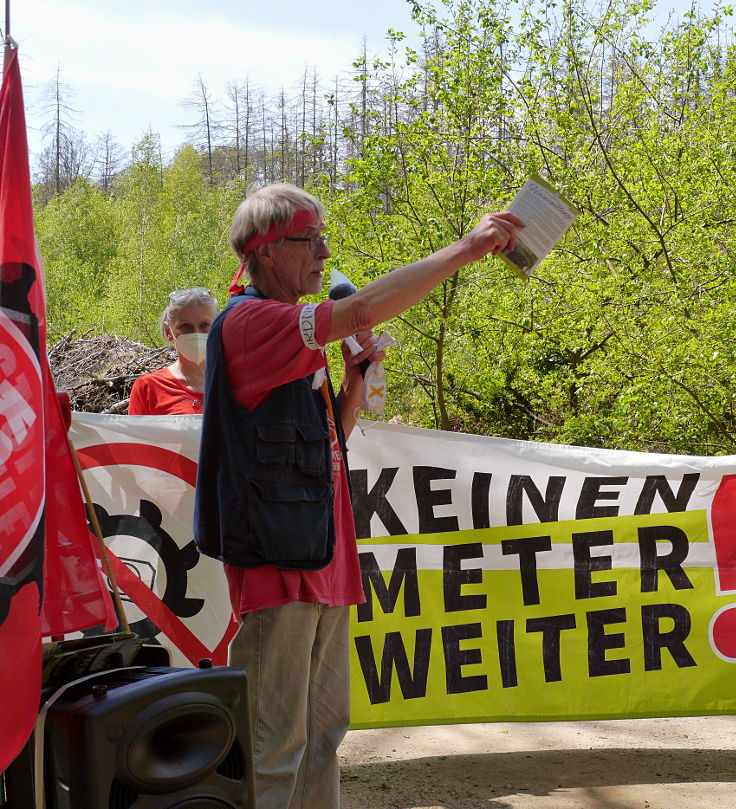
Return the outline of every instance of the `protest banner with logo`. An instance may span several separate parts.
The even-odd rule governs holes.
[[[144,416],[103,416],[75,413],[71,435],[108,549],[114,575],[123,594],[123,602],[131,630],[143,637],[153,639],[170,648],[172,666],[196,665],[199,659],[209,657],[218,666],[226,663],[227,645],[237,627],[231,619],[227,582],[219,562],[199,555],[193,542],[192,519],[201,416],[150,417]]]
[[[702,458],[559,446],[362,422],[351,438],[349,458],[366,603],[354,610],[352,622],[353,728],[476,721],[578,719],[735,713],[736,703],[730,687],[736,669],[736,525],[733,518],[736,490],[736,457]],[[137,582],[138,593],[126,592],[139,611],[133,621],[169,621],[158,640],[177,646],[176,659],[193,663],[203,650],[223,656],[233,629],[225,580],[218,563],[191,553],[191,519],[200,417],[128,417],[75,414],[73,434],[112,552]],[[152,587],[154,598],[142,595],[141,581]]]

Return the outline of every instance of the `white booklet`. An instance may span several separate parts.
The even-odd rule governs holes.
[[[541,261],[553,248],[578,215],[578,210],[548,183],[539,177],[533,175],[527,179],[517,195],[507,207],[508,211],[512,212],[524,222],[525,227],[517,231],[517,239],[513,250],[505,249],[498,255],[526,281]]]

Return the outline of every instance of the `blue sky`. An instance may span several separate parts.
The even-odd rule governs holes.
[[[327,82],[350,70],[353,59],[361,53],[363,38],[367,38],[369,55],[385,54],[385,35],[389,27],[409,33],[417,31],[405,0],[154,0],[12,0],[10,30],[19,44],[32,158],[41,148],[41,125],[51,117],[44,107],[44,92],[60,65],[62,80],[74,90],[69,103],[77,111],[72,122],[92,138],[109,130],[126,150],[150,128],[160,134],[167,154],[186,138],[182,125],[192,122],[192,113],[180,104],[192,90],[199,73],[214,96],[224,97],[226,82],[247,78],[270,94],[295,87],[307,66]],[[660,1],[661,17],[670,9],[689,7],[689,0]],[[700,0],[701,7],[709,10],[712,0]]]
[[[413,25],[406,0],[377,0],[353,5],[349,0],[320,0],[307,3],[290,0],[123,0],[12,0],[10,32],[19,45],[29,129],[29,144],[32,154],[40,148],[40,127],[50,114],[44,111],[44,91],[60,64],[62,80],[75,91],[70,104],[76,110],[75,125],[93,136],[109,130],[126,149],[150,127],[161,135],[165,148],[171,150],[186,137],[180,126],[192,121],[192,114],[181,105],[200,73],[214,95],[225,97],[225,83],[246,78],[269,93],[295,85],[307,66],[328,82],[349,69],[367,37],[370,55],[384,51],[386,29],[408,30]]]

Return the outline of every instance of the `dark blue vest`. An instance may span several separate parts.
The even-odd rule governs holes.
[[[212,324],[207,343],[204,408],[194,513],[194,538],[200,552],[239,567],[256,567],[269,564],[285,569],[317,570],[331,561],[335,542],[331,449],[325,402],[321,390],[312,390],[313,374],[275,388],[266,403],[251,412],[238,405],[227,378],[221,338],[223,321],[235,305],[257,306],[264,296],[252,285],[242,294],[234,296]],[[345,446],[340,421],[336,418],[339,441],[345,458]]]

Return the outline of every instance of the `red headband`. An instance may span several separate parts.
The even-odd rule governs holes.
[[[238,283],[245,269],[245,260],[248,254],[260,246],[294,234],[308,227],[317,225],[318,221],[314,211],[306,209],[300,209],[295,211],[290,221],[285,225],[280,226],[272,225],[265,233],[257,233],[247,239],[242,249],[243,260],[229,287],[230,295],[236,294],[243,291],[244,287]]]

